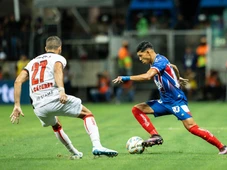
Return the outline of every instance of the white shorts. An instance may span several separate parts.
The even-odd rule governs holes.
[[[82,108],[81,99],[78,98],[74,96],[68,95],[67,96],[68,101],[64,104],[60,103],[60,99],[56,99],[44,106],[39,108],[35,108],[34,111],[34,112],[44,127],[51,126],[55,125],[57,122],[56,116],[63,116],[74,117],[78,117],[81,112]]]

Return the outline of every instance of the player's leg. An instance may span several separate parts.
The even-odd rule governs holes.
[[[34,111],[41,123],[43,127],[52,126],[53,131],[58,140],[67,148],[70,153],[72,153],[72,159],[77,159],[82,158],[83,154],[84,153],[79,152],[73,145],[71,141],[67,135],[64,131],[60,122],[58,118],[53,115],[50,115],[50,111],[49,113],[48,110],[54,110],[51,106],[53,105],[49,104],[47,108],[47,106],[37,109],[34,110]]]
[[[42,108],[34,109],[34,111],[41,123],[43,127],[53,126],[52,127],[54,133],[58,140],[67,148],[70,153],[72,153],[72,159],[77,159],[82,158],[83,154],[84,153],[79,152],[73,145],[71,141],[67,135],[64,131],[61,124],[59,120],[55,115],[64,115],[64,113],[59,110],[63,109],[61,108],[68,105],[64,104],[61,104],[60,102],[52,102],[54,103],[50,103]]]
[[[81,99],[77,98],[73,96],[68,95],[68,100],[67,102],[62,109],[63,113],[64,111],[64,116],[67,116],[80,118],[84,120],[84,126],[87,132],[90,137],[93,147],[93,154],[96,155],[118,156],[118,152],[113,150],[102,147],[101,143],[100,142],[100,137],[98,127],[96,123],[95,119],[91,111],[81,104]],[[97,147],[99,149],[96,154]]]
[[[57,121],[55,125],[52,126],[52,127],[57,138],[68,150],[68,151],[72,153],[71,159],[79,159],[83,157],[83,153],[78,151],[73,145],[71,141],[67,135],[64,131],[60,122],[58,118],[56,117],[55,116],[56,121]]]
[[[84,126],[86,130],[86,131],[90,137],[93,146],[92,153],[95,155],[104,155],[112,157],[118,155],[118,152],[114,150],[106,148],[101,145],[99,132],[98,127],[97,125],[94,117],[90,110],[86,108],[86,107],[82,105],[82,109],[80,115],[77,117],[84,120]]]
[[[227,154],[227,147],[223,144],[211,133],[207,130],[201,128],[197,125],[192,117],[190,118],[188,118],[184,120],[182,120],[183,124],[188,131],[197,136],[200,137],[205,140],[209,143],[217,147],[219,150],[220,151],[219,154]]]
[[[220,153],[218,154],[227,154],[227,150],[226,146],[225,146],[212,134],[207,130],[200,128],[196,123],[192,117],[189,109],[187,105],[183,102],[179,103],[174,106],[170,107],[170,108],[176,117],[180,120],[181,120],[186,129],[193,134],[199,137],[200,137],[205,140],[209,143],[215,146],[219,149]]]
[[[144,147],[150,147],[154,145],[158,145],[163,143],[163,139],[162,138],[158,133],[154,126],[147,115],[145,114],[154,114],[154,110],[151,108],[156,107],[158,107],[159,103],[156,101],[150,101],[146,103],[141,103],[136,105],[132,108],[132,112],[134,116],[141,125],[151,136],[148,140],[146,140],[142,143]],[[157,116],[159,115],[154,115]]]
[[[132,108],[132,112],[134,116],[140,124],[150,135],[157,134],[158,134],[158,133],[154,126],[150,120],[150,118],[145,114],[153,114],[154,112],[152,108],[148,105],[145,103],[141,103],[136,105]]]

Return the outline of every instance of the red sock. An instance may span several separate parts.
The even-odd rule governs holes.
[[[141,125],[148,133],[152,135],[154,134],[158,134],[158,133],[153,125],[150,120],[148,116],[143,112],[139,109],[135,107],[133,107],[132,110],[132,112],[134,116]]]
[[[189,129],[190,132],[195,135],[200,137],[205,140],[211,144],[215,146],[220,150],[224,145],[212,134],[207,130],[206,130],[199,128],[199,126],[197,125],[195,125]]]

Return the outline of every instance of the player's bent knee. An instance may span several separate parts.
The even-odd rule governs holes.
[[[132,112],[134,115],[137,114],[139,109],[138,108],[134,106],[132,109]]]
[[[136,108],[135,110],[135,106],[131,108],[133,109],[131,110],[134,115]]]
[[[90,114],[82,115],[79,116],[79,117],[83,119],[83,120],[89,117],[94,117],[94,116],[91,112]],[[80,116],[81,116],[82,117],[80,117]]]
[[[61,130],[62,126],[58,123],[57,123],[53,126],[52,127],[52,128],[55,132]]]
[[[42,122],[42,127],[46,127],[50,126],[50,125],[43,123]]]

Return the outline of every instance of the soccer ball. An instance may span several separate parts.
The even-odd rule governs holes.
[[[141,137],[135,136],[132,137],[127,141],[126,146],[127,151],[131,154],[139,154],[143,153],[144,149],[143,145],[142,147],[142,142],[144,141]]]

